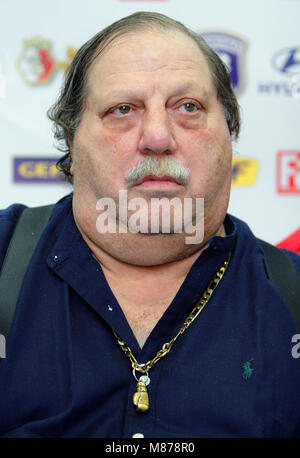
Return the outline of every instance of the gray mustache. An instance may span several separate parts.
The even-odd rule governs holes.
[[[186,184],[188,180],[189,176],[189,170],[172,157],[156,158],[150,156],[145,160],[140,162],[135,166],[128,170],[125,176],[127,181],[131,184],[134,184],[145,177],[150,175],[159,176],[168,176],[178,181],[182,184]]]

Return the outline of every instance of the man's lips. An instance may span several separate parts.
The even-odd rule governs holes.
[[[180,185],[183,184],[174,178],[166,175],[162,176],[148,175],[139,180],[135,185],[138,186],[143,185],[156,186],[154,185],[167,184],[165,185],[172,184]]]

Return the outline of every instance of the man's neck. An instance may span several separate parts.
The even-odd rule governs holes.
[[[126,284],[136,282],[141,282],[144,284],[150,284],[159,283],[163,284],[175,278],[178,279],[184,279],[188,273],[192,266],[203,250],[207,248],[209,241],[187,256],[180,258],[175,261],[148,266],[137,265],[129,262],[127,263],[113,256],[100,246],[92,242],[85,234],[81,232],[85,241],[91,250],[94,257],[100,264],[106,276],[116,281]],[[226,235],[223,223],[215,235],[224,236]]]
[[[117,258],[97,244],[90,240],[85,233],[81,231],[82,236],[89,247],[93,255],[101,266],[106,279],[109,286],[120,306],[141,348],[144,344],[149,335],[174,298],[185,279],[193,264],[202,252],[208,246],[209,241],[187,256],[183,256],[172,262],[158,263],[149,266],[140,265],[136,265],[131,262],[126,262]],[[223,224],[215,235],[226,236]],[[163,250],[163,246],[156,246],[158,253]],[[119,249],[122,250],[122,244],[119,243]],[[147,253],[147,245],[144,246]],[[130,245],[134,249],[134,245]]]

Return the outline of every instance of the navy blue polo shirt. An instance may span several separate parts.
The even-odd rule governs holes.
[[[0,435],[4,437],[81,437],[128,438],[139,432],[146,438],[245,437],[300,437],[300,359],[292,356],[292,338],[296,333],[288,310],[276,288],[267,278],[260,245],[246,224],[236,218],[227,216],[225,222],[227,236],[223,238],[214,236],[193,265],[174,299],[151,333],[141,350],[120,307],[107,283],[101,267],[80,235],[73,218],[70,195],[56,204],[51,218],[39,242],[24,280],[0,372]],[[146,413],[137,413],[131,399],[137,387],[130,363],[118,344],[112,330],[116,331],[132,350],[140,364],[153,358],[165,342],[172,339],[214,275],[232,251],[232,257],[228,269],[207,305],[183,335],[179,337],[169,354],[162,358],[149,372],[150,383],[148,387],[150,410]],[[0,213],[0,266],[3,260],[12,231],[24,206],[16,204]],[[289,252],[290,256],[300,272],[300,256]]]

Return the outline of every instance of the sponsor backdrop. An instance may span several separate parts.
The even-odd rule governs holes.
[[[94,34],[115,20],[139,10],[162,12],[186,24],[203,36],[222,58],[230,70],[232,81],[241,106],[243,127],[239,141],[234,144],[234,153],[230,212],[247,221],[256,235],[276,244],[300,227],[300,33],[299,28],[300,0],[171,0],[54,0],[50,1],[30,0],[1,1],[0,10],[0,135],[1,164],[0,171],[0,207],[4,208],[14,202],[37,205],[53,202],[71,191],[71,186],[62,182],[54,164],[60,153],[55,149],[51,129],[51,124],[46,115],[47,110],[57,97],[64,73],[77,49]]]

